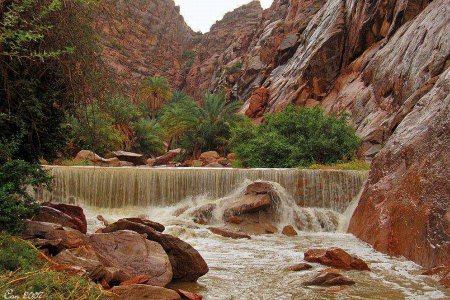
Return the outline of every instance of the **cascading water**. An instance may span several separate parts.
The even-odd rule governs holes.
[[[261,180],[279,183],[300,207],[307,207],[328,208],[338,212],[343,212],[360,190],[367,177],[367,171],[304,170],[298,169],[220,169],[198,168],[112,168],[90,167],[50,167],[51,173],[54,178],[54,184],[52,192],[45,191],[40,197],[44,200],[80,204],[98,208],[155,207],[164,207],[173,205],[187,198],[203,196],[213,199],[224,197],[233,191],[246,180],[254,181]]]
[[[210,269],[209,273],[199,279],[197,283],[173,283],[172,288],[178,288],[202,294],[205,300],[218,300],[241,299],[245,300],[266,299],[290,300],[295,299],[443,299],[450,296],[448,292],[417,276],[421,268],[414,263],[389,257],[377,252],[351,235],[337,232],[338,226],[340,230],[345,229],[357,203],[357,196],[367,176],[367,172],[345,171],[316,171],[288,169],[264,169],[250,170],[228,169],[178,169],[52,167],[51,172],[54,177],[54,188],[52,192],[44,191],[39,195],[43,201],[60,201],[82,205],[85,210],[91,232],[95,230],[97,214],[102,214],[111,221],[128,216],[143,216],[166,225],[165,233],[178,236],[196,248],[206,260]],[[251,240],[233,240],[212,234],[206,227],[223,225],[224,204],[243,195],[248,184],[258,180],[270,181],[276,196],[273,202],[272,216],[278,229],[287,224],[294,225],[300,230],[297,237],[288,237],[281,234],[263,235],[252,235]],[[371,272],[346,272],[346,276],[358,282],[353,286],[342,290],[304,287],[301,283],[311,279],[324,267],[316,264],[309,270],[302,272],[286,271],[287,267],[302,262],[304,251],[314,248],[328,248],[337,246],[360,257],[370,264]],[[210,224],[203,226],[193,222],[192,212],[207,204],[216,204]]]

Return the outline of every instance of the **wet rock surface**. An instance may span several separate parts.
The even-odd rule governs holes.
[[[113,287],[110,291],[112,294],[112,299],[140,299],[163,300],[179,300],[181,299],[178,293],[172,290],[161,287],[147,285],[137,284],[130,285],[124,286],[119,286]]]
[[[302,285],[307,286],[333,286],[350,285],[354,285],[355,283],[356,282],[347,277],[341,274],[339,271],[335,270],[329,270],[327,271],[322,273],[318,275],[312,279],[308,281],[303,282]]]
[[[235,239],[250,239],[252,238],[248,235],[244,233],[237,232],[225,229],[226,228],[211,227],[207,228],[213,233],[224,237]]]
[[[311,249],[304,253],[304,258],[306,261],[311,262],[318,263],[336,268],[348,270],[370,270],[368,266],[364,261],[357,257],[349,254],[341,248],[330,248],[328,249]]]

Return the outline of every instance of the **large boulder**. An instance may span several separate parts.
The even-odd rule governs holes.
[[[332,248],[328,249],[311,249],[304,253],[304,259],[309,262],[313,262],[318,263],[336,268],[348,270],[370,270],[368,266],[364,261],[357,257],[349,254],[342,249],[338,248]]]
[[[61,211],[51,207],[45,206],[41,206],[37,214],[33,216],[32,220],[37,221],[50,223],[59,224],[63,226],[78,230],[81,232],[86,233],[86,227],[79,218],[74,218],[67,214]]]
[[[160,286],[164,286],[171,282],[173,274],[169,258],[160,244],[146,239],[136,232],[123,230],[114,232],[94,234],[89,236],[89,243],[96,252],[102,255],[100,259],[103,265],[107,267],[114,267],[122,270],[132,277],[142,275],[146,275],[151,279],[147,282],[151,285]]]
[[[204,152],[200,154],[199,161],[200,159],[203,163],[203,165],[206,165],[217,162],[217,161],[220,157],[220,155],[215,151],[207,151],[209,152]]]
[[[58,224],[34,221],[25,221],[25,228],[22,234],[23,238],[32,242],[39,243],[42,248],[49,250],[52,254],[57,253],[65,249],[69,249],[76,248],[87,245],[88,241],[86,235],[77,230],[72,229]]]
[[[148,285],[138,284],[133,284],[131,285],[119,286],[113,287],[110,291],[112,294],[112,299],[127,299],[142,300],[146,299],[151,300],[179,300],[181,299],[178,293],[172,290],[161,287]]]
[[[115,232],[119,230],[130,230],[147,236],[147,239],[160,244],[169,257],[170,262],[172,267],[173,279],[179,281],[195,281],[200,277],[207,273],[209,269],[206,263],[200,254],[189,244],[176,237],[158,232],[154,229],[144,224],[137,223],[124,219],[122,219],[108,226],[101,231],[106,232]]]
[[[79,161],[89,161],[95,163],[103,162],[104,160],[104,159],[92,151],[88,150],[83,150],[79,151],[74,159],[74,160]]]
[[[228,217],[233,216],[250,213],[254,213],[268,208],[272,205],[272,200],[269,196],[264,194],[258,195],[245,195],[234,200],[226,203],[224,211],[224,217]]]
[[[155,159],[148,160],[147,163],[150,166],[161,166],[170,164],[175,158],[178,155],[182,153],[182,149],[174,149],[169,151],[163,155],[158,157]]]
[[[137,166],[146,164],[146,158],[141,154],[123,151],[115,151],[108,154],[107,154],[106,158],[110,159],[115,157],[121,161],[126,162],[132,163]]]
[[[145,225],[150,227],[159,232],[164,232],[165,228],[165,226],[159,223],[149,220],[141,218],[126,218],[122,219],[125,220],[136,223]]]
[[[49,202],[42,204],[45,206],[53,208],[58,210],[68,215],[74,219],[77,224],[79,228],[78,228],[82,233],[86,233],[87,229],[87,222],[83,209],[79,206],[61,203]]]
[[[270,97],[270,90],[266,88],[262,87],[261,87],[254,90],[248,101],[249,104],[247,109],[245,113],[248,117],[255,118],[262,117],[265,112],[266,108],[267,108]]]

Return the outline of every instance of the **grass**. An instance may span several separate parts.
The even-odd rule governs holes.
[[[44,256],[31,244],[16,237],[11,236],[7,234],[0,233],[0,296],[9,295],[11,300],[13,296],[17,296],[21,299],[95,299],[107,299],[106,293],[97,285],[91,282],[87,278],[63,272],[52,270],[52,264],[48,261],[42,258]]]
[[[308,167],[307,169],[318,170],[370,170],[370,163],[364,162],[366,161],[357,160],[353,160],[353,161],[331,165],[328,165],[314,164]]]

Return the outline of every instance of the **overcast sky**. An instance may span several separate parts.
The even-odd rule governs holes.
[[[247,3],[251,2],[251,0],[175,0],[175,3],[181,7],[181,13],[184,17],[186,22],[193,30],[198,31],[207,32],[216,21],[222,19],[224,14]],[[263,8],[268,8],[274,0],[260,0],[261,4]]]

